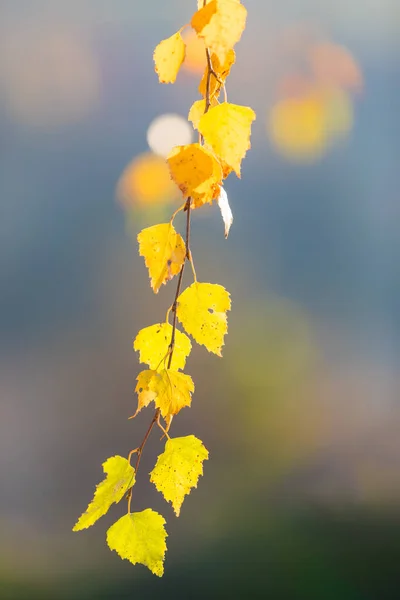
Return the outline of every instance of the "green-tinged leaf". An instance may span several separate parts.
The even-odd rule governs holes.
[[[129,488],[133,486],[135,482],[135,473],[134,469],[126,458],[119,456],[115,456],[107,459],[103,464],[103,469],[106,474],[106,478],[101,483],[97,485],[93,500],[74,526],[72,531],[79,531],[87,528],[94,524],[99,518],[106,514],[112,504],[117,503],[121,500]]]
[[[207,459],[209,454],[201,441],[193,435],[189,436],[169,439],[166,443],[165,450],[158,458],[156,465],[150,475],[150,481],[154,483],[158,491],[162,493],[166,501],[170,501],[177,517],[179,516],[181,507],[185,496],[190,493],[191,489],[197,487],[199,476],[203,474],[203,461]]]
[[[165,519],[158,513],[150,509],[143,510],[145,511],[125,515],[110,527],[107,532],[107,543],[111,550],[115,550],[122,559],[127,559],[133,564],[140,563],[148,567],[152,573],[160,577],[163,575],[164,568],[163,564],[165,553],[167,549],[166,542],[167,533],[164,527],[165,523]]]

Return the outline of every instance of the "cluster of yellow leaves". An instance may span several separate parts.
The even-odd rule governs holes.
[[[192,347],[189,335],[210,352],[220,356],[227,331],[227,312],[231,307],[230,295],[222,285],[197,282],[188,241],[189,228],[186,233],[186,243],[174,227],[172,218],[170,223],[164,223],[143,229],[138,235],[139,251],[148,270],[151,288],[157,295],[162,285],[178,275],[178,290],[165,322],[148,326],[139,331],[133,343],[134,350],[139,353],[139,361],[149,367],[139,373],[135,391],[139,397],[135,415],[154,401],[157,411],[142,444],[136,451],[139,458],[153,425],[157,421],[167,437],[165,448],[150,475],[150,480],[172,506],[178,517],[184,500],[203,473],[203,461],[208,459],[208,452],[201,441],[194,436],[170,438],[168,432],[172,419],[182,408],[190,406],[194,389],[193,379],[183,371]],[[199,208],[216,200],[220,207],[227,235],[233,218],[222,182],[231,171],[241,176],[241,162],[250,146],[251,125],[256,116],[251,108],[227,103],[225,82],[235,61],[234,46],[240,39],[245,26],[247,11],[239,0],[198,0],[198,10],[190,21],[194,33],[206,49],[207,67],[199,86],[202,99],[195,102],[190,110],[189,119],[199,134],[199,143],[174,147],[166,159],[171,177],[180,190],[184,199],[190,198],[190,208]],[[166,544],[165,519],[151,509],[130,513],[132,487],[135,482],[135,470],[127,459],[115,455],[102,465],[107,476],[97,487],[93,499],[74,527],[74,532],[89,527],[105,514],[113,503],[117,503],[128,493],[128,513],[111,526],[107,533],[107,543],[121,558],[147,566],[155,575],[162,576]],[[154,53],[155,68],[161,83],[174,83],[185,57],[186,48],[180,30],[157,46]],[[192,264],[195,281],[180,294],[184,264],[187,259]],[[174,315],[173,326],[167,321],[171,311]],[[178,320],[186,333],[175,327]],[[165,420],[166,429],[160,424],[160,416]],[[218,102],[223,88],[224,102]]]

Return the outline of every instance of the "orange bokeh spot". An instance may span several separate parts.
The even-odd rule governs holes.
[[[163,158],[151,153],[145,153],[138,156],[129,163],[122,174],[117,185],[117,196],[118,200],[124,207],[128,208],[138,204],[147,205],[164,204],[177,199],[180,195],[178,188],[173,182],[170,177],[168,166]]]
[[[193,74],[202,74],[207,66],[204,41],[198,37],[192,28],[183,32],[182,36],[186,46],[186,56],[183,64],[183,68]]]
[[[313,45],[309,51],[309,60],[312,71],[316,80],[324,84],[353,89],[361,89],[363,82],[362,73],[355,59],[347,49],[341,46],[328,42]]]

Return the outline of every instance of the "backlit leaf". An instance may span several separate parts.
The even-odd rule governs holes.
[[[211,109],[201,117],[198,127],[199,131],[204,137],[206,143],[214,152],[227,166],[232,168],[240,178],[240,168],[241,162],[250,146],[251,123],[255,118],[255,113],[251,108],[232,104],[224,102]]]
[[[202,39],[203,37],[206,47],[219,56],[220,61],[224,61],[227,53],[240,39],[246,24],[247,11],[244,6],[235,0],[213,0],[196,12],[192,17],[191,24],[193,28]]]
[[[174,147],[167,159],[172,178],[181,190],[183,194],[184,198],[191,196],[194,202],[194,207],[200,206],[208,202],[211,203],[219,194],[220,185],[222,182],[222,169],[219,163],[213,154],[197,143],[187,145]]]
[[[221,349],[224,343],[224,336],[227,332],[227,316],[226,312],[231,306],[230,295],[224,287],[218,284],[202,283],[195,282],[189,287],[178,297],[177,316],[186,331],[194,338],[196,342],[205,346],[207,350],[221,356]]]
[[[166,284],[173,276],[179,273],[185,260],[186,250],[184,241],[179,233],[178,234],[171,223],[165,223],[146,228],[139,233],[137,238],[139,243],[139,254],[144,257],[146,265],[149,271],[151,286],[155,293],[158,292],[162,284]]]
[[[169,439],[166,443],[164,452],[159,456],[156,464],[153,470],[150,474],[150,480],[163,495],[166,501],[171,502],[176,516],[179,516],[181,508],[185,495],[189,494],[192,488],[196,488],[200,476],[203,475],[203,461],[208,459],[209,454],[201,441],[193,435],[189,436]]]
[[[182,63],[183,63],[185,56],[185,45],[179,31],[171,37],[160,42],[155,49],[153,57],[155,64],[156,73],[158,74],[160,83],[174,83]]]
[[[209,98],[218,98],[222,86],[229,74],[230,70],[236,59],[235,51],[231,48],[227,53],[223,62],[221,63],[219,56],[215,53],[211,53],[211,63],[213,71],[218,75],[218,80],[211,72],[210,77]],[[208,69],[207,67],[199,86],[199,92],[204,98],[206,95],[207,89]]]
[[[168,323],[160,323],[142,329],[138,333],[134,341],[133,347],[135,351],[139,351],[139,361],[148,365],[150,369],[157,369],[168,354],[172,333],[172,326]],[[176,328],[174,350],[170,369],[173,370],[183,369],[185,365],[187,356],[191,353],[191,343],[189,338]]]
[[[171,415],[177,414],[182,408],[191,404],[191,395],[194,391],[194,384],[192,378],[184,373],[168,370],[163,370],[159,372],[155,372],[149,383],[149,389],[155,393],[155,404],[157,408],[160,408],[162,416],[165,418]]]
[[[147,566],[152,573],[160,577],[163,575],[164,569],[163,563],[166,550],[167,550],[166,541],[167,534],[164,527],[165,523],[165,519],[158,513],[150,509],[147,509],[141,512],[126,514],[110,527],[107,532],[107,544],[111,550],[115,550],[122,559],[127,559],[133,564],[139,563]]]
[[[74,526],[72,531],[77,531],[85,529],[92,525],[101,517],[106,514],[112,504],[117,503],[121,500],[129,488],[133,486],[135,482],[135,471],[127,459],[120,456],[114,456],[106,460],[103,464],[103,469],[106,474],[106,478],[101,483],[97,485],[93,500]]]

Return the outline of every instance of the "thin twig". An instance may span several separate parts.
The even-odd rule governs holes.
[[[185,261],[182,266],[179,276],[174,300],[170,310],[173,312],[173,319],[171,339],[169,346],[169,356],[167,368],[168,370],[171,366],[172,360],[175,343],[175,339],[177,319],[177,304],[178,298],[180,294],[184,270],[187,258],[191,263],[190,240],[190,227],[191,205],[191,200],[190,196],[187,200],[185,207],[186,213],[186,225],[185,248],[186,248]]]
[[[155,424],[159,418],[160,413],[160,409],[157,409],[154,415],[146,433],[140,446],[135,450],[130,452],[129,457],[135,452],[137,453],[137,457],[135,467],[134,466],[136,476],[139,468],[139,467],[142,454],[147,441],[153,428]],[[132,489],[132,486],[128,493],[128,512],[130,515],[131,511]]]

